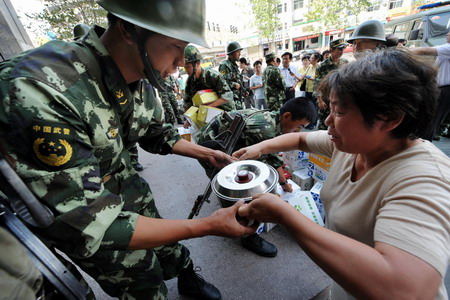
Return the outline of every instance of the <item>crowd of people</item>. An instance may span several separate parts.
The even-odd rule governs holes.
[[[254,235],[258,223],[249,226],[241,218],[281,224],[290,232],[298,244],[335,282],[326,294],[327,299],[447,299],[444,280],[450,257],[450,159],[430,142],[439,124],[448,114],[448,89],[450,85],[450,32],[447,44],[435,48],[410,50],[392,36],[386,38],[382,22],[370,20],[359,25],[349,40],[337,39],[330,42],[329,52],[302,57],[302,68],[291,65],[292,53],[286,52],[278,58],[274,52],[265,54],[266,69],[262,70],[263,61],[254,61],[254,69],[241,56],[242,46],[236,40],[227,45],[227,59],[220,64],[218,71],[201,68],[201,53],[192,44],[208,46],[204,36],[205,3],[201,0],[173,0],[170,16],[163,14],[158,1],[137,2],[126,6],[119,0],[96,0],[108,13],[108,29],[95,26],[72,42],[54,41],[20,54],[0,64],[0,132],[2,155],[10,160],[15,171],[39,200],[53,212],[55,220],[48,228],[39,228],[39,237],[49,245],[62,251],[98,282],[105,292],[121,299],[168,299],[165,281],[178,276],[178,293],[198,299],[222,299],[221,292],[196,272],[188,249],[178,241],[210,235],[242,238],[244,247],[262,256],[274,257],[277,247]],[[256,194],[250,203],[237,202],[234,206],[223,208],[204,218],[181,220],[163,219],[158,212],[150,186],[132,165],[138,144],[143,151],[164,155],[175,154],[200,160],[206,171],[212,168],[219,169],[236,160],[261,159],[278,169],[283,190],[291,190],[280,170],[281,162],[276,153],[295,149],[327,156],[332,159],[329,175],[320,194],[325,210],[326,227],[318,226],[274,194]],[[191,143],[181,138],[173,123],[182,123],[172,98],[164,93],[179,93],[177,80],[170,76],[182,65],[188,74],[183,96],[185,108],[189,108],[196,91],[214,89],[219,99],[208,105],[244,115],[247,124],[232,156],[206,144],[227,128],[227,120],[219,115],[199,131],[200,143]],[[438,57],[439,71],[419,59],[419,54]],[[341,55],[348,43],[353,45],[355,60],[348,63]],[[9,289],[10,298],[29,299]],[[312,124],[314,130],[302,133],[302,128]]]

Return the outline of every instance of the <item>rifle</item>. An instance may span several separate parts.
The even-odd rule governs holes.
[[[223,147],[226,154],[231,155],[242,132],[245,125],[245,121],[242,115],[237,113],[233,119],[227,112],[223,112],[223,115],[227,121],[231,122],[231,123],[228,129],[217,136],[216,139],[224,138],[224,143]],[[205,202],[210,203],[209,197],[212,191],[211,186],[212,180],[218,172],[219,170],[215,168],[212,173],[210,177],[211,179],[208,184],[203,194],[199,195],[196,199],[190,214],[189,213],[188,219],[192,219],[194,216],[198,216],[201,208]]]
[[[47,246],[38,239],[24,224],[21,219],[29,225],[36,228],[44,228],[48,227],[53,223],[54,217],[52,212],[44,205],[40,203],[7,161],[8,155],[0,144],[0,226],[5,227],[25,248],[34,264],[54,289],[52,293],[60,295],[65,299],[74,300],[86,299],[88,291],[51,251]],[[10,207],[16,212],[14,213],[8,208]],[[2,197],[2,192],[7,198]]]

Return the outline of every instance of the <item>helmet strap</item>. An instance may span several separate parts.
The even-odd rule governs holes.
[[[144,66],[144,73],[152,86],[153,86],[160,91],[165,91],[168,85],[166,81],[162,77],[158,71],[153,68],[150,62],[148,54],[145,49],[144,42],[139,35],[138,35],[134,26],[128,26],[127,29],[132,39],[136,42],[141,59]]]

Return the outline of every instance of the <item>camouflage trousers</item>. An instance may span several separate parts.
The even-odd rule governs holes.
[[[82,269],[96,280],[105,292],[111,296],[129,300],[134,299],[167,299],[168,291],[164,281],[177,277],[181,270],[185,268],[191,262],[188,249],[179,243],[173,243],[156,248],[141,250],[109,250],[101,249],[89,258],[75,261]],[[107,187],[113,192],[117,193],[112,186],[123,186],[122,196],[126,199],[134,199],[124,205],[124,211],[133,211],[145,216],[156,218],[161,218],[154,201],[153,195],[148,184],[136,174],[123,182],[107,182]],[[103,244],[108,244],[108,241],[103,241]]]
[[[161,95],[161,99],[163,108],[164,110],[165,122],[168,123],[172,124],[176,123],[178,118],[180,118],[178,111],[178,105],[175,94],[170,94],[172,95]]]
[[[318,122],[318,130],[327,130],[328,128],[329,127],[325,125],[325,121],[329,114],[330,114],[330,110],[328,106],[327,107],[325,110],[321,110],[319,107],[318,112],[317,118]]]
[[[244,109],[242,100],[240,100],[234,99],[234,103],[235,103],[236,110],[239,110]]]
[[[280,109],[283,104],[283,100],[285,99],[280,99],[279,97],[269,96],[271,97],[266,97],[266,101],[268,109],[271,111],[280,110]]]

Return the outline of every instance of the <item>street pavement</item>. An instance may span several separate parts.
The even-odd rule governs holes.
[[[220,289],[224,300],[233,299],[263,300],[270,299],[282,300],[287,299],[305,300],[312,299],[331,283],[330,279],[304,252],[294,241],[287,231],[279,225],[272,230],[261,236],[278,246],[278,255],[274,258],[264,258],[248,251],[241,246],[239,239],[210,236],[182,241],[184,245],[188,247],[195,265],[201,268],[200,274]],[[202,194],[208,182],[207,178],[198,162],[193,159],[172,155],[163,156],[150,154],[139,149],[139,161],[145,168],[140,174],[149,182],[156,200],[156,204],[162,216],[169,219],[178,219],[187,218],[197,195]],[[220,207],[217,197],[212,194],[210,203],[205,203],[198,217],[208,216]],[[179,295],[176,287],[177,281],[174,279],[166,282],[169,292],[169,299],[191,299]],[[97,298],[102,300],[113,299],[102,292],[95,282],[89,279],[89,284],[94,287]],[[450,139],[444,138],[435,144],[450,156]],[[450,277],[447,271],[446,286],[450,291]]]

